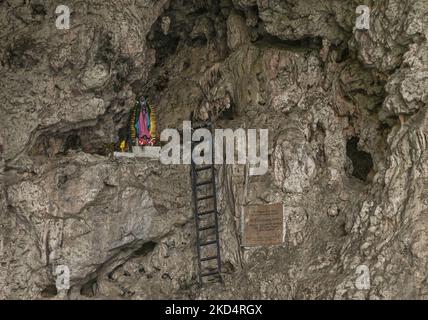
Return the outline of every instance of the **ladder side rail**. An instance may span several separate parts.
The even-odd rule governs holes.
[[[201,253],[200,243],[199,226],[199,214],[197,197],[196,176],[196,168],[195,164],[191,158],[191,165],[192,189],[193,207],[195,219],[196,231],[196,240],[198,264],[198,271],[197,269],[199,286],[202,286],[202,276]],[[193,152],[193,145],[191,148],[192,154]]]
[[[216,182],[215,165],[214,167],[215,161],[215,145],[213,125],[213,124],[211,120],[211,114],[209,118],[211,135],[212,142],[211,140],[212,152],[211,156],[212,158],[212,166],[211,170],[212,178],[212,184],[214,199],[213,198],[214,205],[214,209],[215,223],[216,227],[215,229],[217,244],[217,268],[219,273],[220,279],[221,281],[221,263],[220,248],[219,225],[218,216],[217,197]]]

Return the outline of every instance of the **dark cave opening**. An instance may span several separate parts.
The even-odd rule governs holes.
[[[140,248],[133,253],[133,257],[139,257],[144,256],[148,254],[154,250],[157,244],[156,242],[150,241],[145,243],[140,247]]]
[[[114,58],[116,54],[112,42],[113,35],[110,33],[103,33],[99,35],[99,40],[98,47],[97,51],[95,55],[95,60],[101,62],[108,64],[108,65],[114,61]]]
[[[38,15],[46,16],[47,12],[46,9],[43,4],[31,4],[32,14],[33,16]]]
[[[89,281],[82,286],[80,292],[81,295],[87,297],[94,297],[96,294],[97,279],[93,279]]]
[[[272,35],[268,33],[263,33],[256,42],[256,44],[287,49],[311,49],[320,50],[322,47],[322,37],[308,37],[295,40],[286,39],[282,39],[276,36]]]
[[[367,181],[369,175],[373,169],[373,160],[371,154],[367,152],[363,151],[358,148],[359,138],[357,137],[352,137],[347,141],[346,152],[348,158],[352,161],[353,169],[352,175],[358,179],[363,181]]]
[[[65,153],[69,151],[70,150],[77,150],[81,149],[82,145],[80,135],[76,132],[72,132],[72,133],[68,135],[65,139],[63,147],[63,152]]]
[[[218,16],[221,15],[221,5],[219,0],[212,0],[214,1],[202,2],[178,1],[173,3],[153,25],[150,32],[147,37],[147,42],[150,48],[156,50],[156,60],[155,67],[160,67],[164,64],[168,57],[174,55],[179,47],[183,44],[192,47],[200,47],[205,46],[209,43],[210,39],[215,37],[217,32],[213,25]],[[195,30],[201,21],[202,17],[209,21],[207,28],[201,28],[205,30]]]
[[[199,36],[195,37],[190,40],[192,48],[193,47],[199,47],[206,46],[208,42],[207,38],[204,36]]]
[[[342,46],[341,45],[338,49],[338,54],[336,58],[336,63],[340,63],[346,60],[350,57],[350,51],[348,46],[346,45]]]
[[[55,285],[50,285],[46,287],[46,288],[42,290],[41,295],[44,298],[52,298],[58,295],[57,289]]]
[[[85,127],[87,128],[75,129],[65,132],[50,134],[43,134],[37,138],[34,145],[29,152],[32,156],[54,157],[60,155],[65,155],[72,151],[77,152],[82,151],[86,153],[107,156],[111,154],[118,146],[112,142],[107,142],[101,137],[94,134],[97,128]]]
[[[180,37],[175,34],[171,33],[166,35],[159,29],[161,28],[159,24],[155,24],[155,27],[152,34],[149,39],[150,47],[156,50],[156,60],[155,67],[163,65],[167,57],[172,55],[176,52],[180,39]]]
[[[217,119],[218,120],[234,120],[237,115],[236,112],[236,108],[232,102],[230,108],[223,110],[219,115]]]

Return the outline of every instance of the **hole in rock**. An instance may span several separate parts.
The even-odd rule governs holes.
[[[224,264],[223,269],[224,267],[224,272],[227,273],[233,273],[237,270],[236,269],[231,262],[227,261]]]
[[[111,33],[105,33],[99,36],[100,39],[98,44],[98,48],[97,52],[95,56],[95,60],[99,62],[103,62],[109,65],[110,63],[114,61],[114,58],[116,54],[114,50],[114,46],[112,42],[113,36]]]
[[[82,296],[89,297],[94,297],[96,293],[96,279],[93,279],[84,284],[81,288],[80,293]]]
[[[272,47],[287,49],[304,49],[306,50],[311,49],[320,50],[322,47],[322,37],[306,37],[299,39],[281,39],[280,37],[276,36],[266,33],[265,33],[255,42],[262,45],[266,45]]]
[[[180,40],[180,36],[178,33],[170,32],[166,34],[163,32],[161,24],[162,18],[160,18],[154,25],[150,34],[149,35],[148,43],[150,44],[151,48],[156,50],[156,66],[163,65],[167,57],[173,55],[176,51]],[[175,21],[173,19],[171,22],[171,28],[175,27],[174,25]]]
[[[207,38],[206,37],[198,36],[200,37],[196,37],[192,39],[191,40],[191,46],[194,47],[199,47],[206,46],[208,42]]]
[[[82,147],[80,136],[77,134],[79,133],[73,133],[66,137],[63,148],[64,152],[66,152],[70,150],[77,150],[81,149],[81,145]]]
[[[40,4],[32,4],[31,6],[32,10],[32,14],[35,15],[40,15],[45,16],[47,13],[45,8],[44,5]]]
[[[113,152],[114,147],[113,142],[110,142],[108,137],[97,133],[97,127],[89,127],[85,128],[77,129],[61,133],[47,133],[38,137],[34,145],[29,152],[33,156],[45,156],[50,157],[67,154],[70,151],[82,151],[89,154],[95,154],[105,156],[107,156]]]
[[[234,120],[237,115],[236,108],[232,100],[230,107],[226,109],[223,110],[219,115],[217,120]]]
[[[157,244],[154,242],[150,241],[146,243],[145,243],[137,250],[133,253],[134,258],[135,257],[139,257],[144,256],[153,251],[155,248]]]
[[[350,52],[348,47],[346,46],[342,48],[339,48],[338,50],[338,54],[336,58],[336,62],[339,63],[340,63],[348,59],[350,55]]]
[[[359,138],[357,137],[353,137],[347,141],[347,145],[346,150],[348,158],[352,161],[353,169],[352,175],[362,181],[367,181],[368,175],[373,169],[373,162],[371,154],[364,151],[359,150],[358,146]]]
[[[57,294],[58,293],[56,288],[55,285],[50,285],[48,286],[42,290],[41,295],[44,298],[52,298],[56,296]]]

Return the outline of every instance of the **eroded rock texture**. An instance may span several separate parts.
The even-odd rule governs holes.
[[[0,0],[0,249],[0,298],[84,299],[88,298],[137,299],[170,298],[375,299],[395,298],[428,299],[428,46],[428,3],[424,0],[345,1],[341,0],[207,0],[67,1],[72,13],[70,30],[56,30],[55,1]],[[215,284],[199,289],[196,283],[195,232],[191,209],[189,169],[185,166],[165,166],[155,161],[116,160],[111,157],[109,146],[128,119],[130,110],[137,95],[147,95],[158,110],[160,128],[179,128],[193,110],[203,120],[209,111],[215,112],[218,128],[269,128],[269,173],[263,176],[249,177],[247,167],[227,165],[218,168],[219,194],[222,214],[220,218],[224,284]],[[241,205],[284,202],[286,218],[286,244],[282,247],[243,249],[240,244]],[[363,3],[371,8],[370,31],[355,30],[356,7]],[[56,266],[67,265],[71,272],[71,288],[64,292],[56,290]],[[356,283],[360,265],[368,267],[371,287],[362,289]]]

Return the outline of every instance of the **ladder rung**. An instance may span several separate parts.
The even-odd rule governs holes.
[[[212,180],[205,180],[207,181],[203,181],[196,184],[196,186],[202,186],[212,184]]]
[[[206,277],[214,275],[219,275],[219,272],[217,271],[211,271],[213,272],[209,272],[201,274],[201,277]]]
[[[204,243],[200,243],[199,246],[201,247],[210,245],[218,243],[217,242],[217,240],[211,240],[213,241],[208,241]]]
[[[198,215],[201,216],[211,214],[217,212],[214,210],[210,210],[208,211],[202,212]]]
[[[208,195],[210,196],[206,196],[198,198],[197,197],[197,201],[201,201],[209,199],[214,198],[214,195]]]
[[[203,227],[199,229],[199,231],[203,231],[211,229],[215,229],[216,227],[216,225],[210,225],[212,226]]]
[[[207,170],[212,168],[212,165],[207,165],[202,167],[196,168],[196,170],[197,172]]]
[[[217,256],[211,256],[209,257],[201,258],[200,262],[201,260],[201,262],[208,261],[212,260],[217,259]]]

